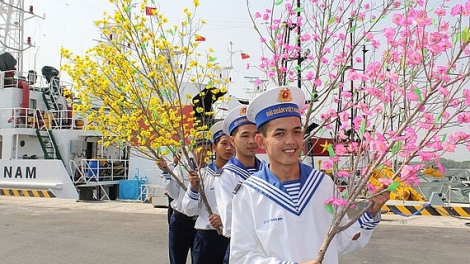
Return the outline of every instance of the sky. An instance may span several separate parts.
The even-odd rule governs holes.
[[[93,25],[93,21],[101,19],[104,11],[111,13],[115,7],[106,0],[82,0],[78,1],[62,0],[25,0],[25,6],[27,10],[30,5],[34,5],[34,12],[45,19],[35,19],[26,23],[26,36],[31,36],[34,47],[25,52],[24,70],[35,68],[39,73],[43,65],[51,66],[58,68],[67,61],[60,58],[60,47],[64,47],[80,55],[85,54],[86,50],[95,45],[100,37],[99,30]],[[228,67],[233,66],[230,76],[233,82],[230,89],[232,93],[239,97],[245,97],[250,96],[243,91],[254,87],[253,80],[245,77],[260,77],[261,73],[254,68],[247,70],[247,63],[256,64],[255,58],[259,56],[260,45],[259,38],[254,31],[247,9],[246,0],[200,0],[201,5],[197,10],[196,16],[207,21],[200,32],[207,40],[199,46],[203,49],[211,48],[215,50],[214,56],[222,67]],[[180,0],[176,1],[160,0],[154,0],[155,4],[148,4],[160,9],[172,24],[182,20],[182,12],[183,8],[192,6],[192,0]],[[242,60],[240,52],[248,53],[251,58]],[[230,48],[233,55],[230,60]],[[133,3],[142,3],[137,0]]]
[[[55,67],[59,69],[61,65],[68,62],[61,59],[60,48],[64,47],[72,51],[76,54],[83,55],[87,49],[95,45],[100,37],[99,29],[94,26],[93,21],[102,18],[105,11],[111,13],[115,8],[106,0],[25,0],[26,9],[33,4],[35,13],[45,19],[34,19],[26,22],[26,37],[31,37],[34,46],[25,52],[24,70],[34,69],[39,72],[42,67],[46,65]],[[197,16],[208,21],[199,33],[207,39],[201,45],[201,49],[214,48],[214,56],[218,58],[220,65],[226,67],[233,66],[230,76],[233,82],[228,91],[238,97],[248,98],[249,94],[243,92],[255,87],[250,81],[254,78],[262,78],[262,74],[253,67],[247,68],[247,64],[256,65],[261,53],[261,46],[258,35],[254,32],[252,23],[249,18],[246,0],[200,0],[200,6],[197,12]],[[172,25],[182,20],[182,12],[183,8],[192,6],[192,0],[154,0],[154,6],[161,9]],[[469,159],[465,148],[459,147],[455,154],[445,154],[443,157],[461,161]],[[252,0],[251,4],[254,11],[260,11],[265,9],[265,5],[271,1]],[[252,58],[241,60],[241,52],[249,54]],[[232,51],[232,59],[230,60],[230,47]],[[61,73],[62,79],[65,73]],[[133,3],[140,3],[138,0]]]

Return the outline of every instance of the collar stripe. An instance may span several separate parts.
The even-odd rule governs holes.
[[[310,200],[320,184],[320,183],[325,175],[319,171],[315,170],[312,170],[311,174],[307,177],[306,181],[302,187],[301,185],[301,188],[299,196],[299,207],[303,210]]]
[[[240,175],[241,178],[245,180],[249,178],[251,176],[248,171],[234,164],[226,164],[224,167],[224,169],[226,169],[239,175]]]
[[[293,203],[287,198],[285,193],[277,189],[270,186],[263,180],[256,177],[252,177],[243,183],[264,195],[268,198],[276,203],[288,211],[296,215],[298,215],[297,209]]]
[[[258,177],[251,177],[243,183],[264,195],[288,211],[296,215],[300,215],[306,207],[309,201],[313,196],[324,177],[324,174],[316,170],[312,170],[306,181],[301,188],[299,196],[299,205],[298,209],[288,194],[262,179]]]

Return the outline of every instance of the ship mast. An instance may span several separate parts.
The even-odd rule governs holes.
[[[26,41],[24,34],[24,25],[26,21],[34,17],[42,18],[34,14],[33,6],[29,6],[28,10],[24,10],[24,0],[2,0],[0,4],[0,54],[7,52],[11,53],[18,61],[17,69],[19,72],[23,72],[23,51],[33,47],[31,40],[31,37],[26,37]]]

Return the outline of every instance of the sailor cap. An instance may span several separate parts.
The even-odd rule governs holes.
[[[219,121],[217,122],[211,126],[209,130],[212,134],[212,142],[214,142],[221,137],[225,135],[226,135],[223,131],[223,122],[225,121]]]
[[[264,91],[266,92],[261,93],[254,98],[248,107],[247,112],[247,116],[249,120],[255,123],[258,129],[263,124],[277,118],[293,116],[301,117],[301,110],[305,103],[305,95],[301,88],[285,86],[281,86]]]
[[[224,121],[223,126],[223,130],[225,134],[230,135],[233,130],[238,127],[247,124],[254,124],[254,122],[248,120],[247,115],[246,117],[247,110],[247,106],[243,105],[238,107],[237,107],[230,111]]]

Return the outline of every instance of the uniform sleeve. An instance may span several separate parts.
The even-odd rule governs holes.
[[[369,241],[371,237],[373,231],[375,227],[379,224],[381,217],[380,212],[374,217],[368,212],[364,213],[355,223],[345,230],[339,233],[338,234],[339,254],[342,255],[350,253],[355,251],[365,246]],[[350,220],[346,216],[341,223],[343,224],[347,223]],[[356,240],[352,240],[355,235],[360,234],[359,238]]]
[[[166,185],[165,187],[170,198],[175,199],[179,196],[179,192],[182,191],[176,180],[174,180],[170,175],[170,179],[166,181]],[[180,172],[181,171],[175,168],[172,172],[180,178],[182,178],[182,175],[179,175]]]
[[[188,188],[182,200],[183,212],[184,214],[189,215],[196,215],[198,214],[199,200],[199,194],[197,191],[193,191],[188,185]]]
[[[219,176],[215,178],[214,185],[214,190],[218,211],[222,222],[223,228],[223,235],[230,238],[231,230],[232,206],[233,192],[237,184],[236,179],[234,179],[234,175],[229,171],[223,171]]]
[[[297,264],[293,261],[286,261],[280,260],[274,257],[269,257],[259,248],[260,242],[255,228],[253,214],[248,212],[254,212],[257,210],[253,206],[251,198],[242,187],[233,199],[232,210],[233,208],[232,229],[232,235],[230,243],[230,264],[237,264],[253,263],[262,264]]]

